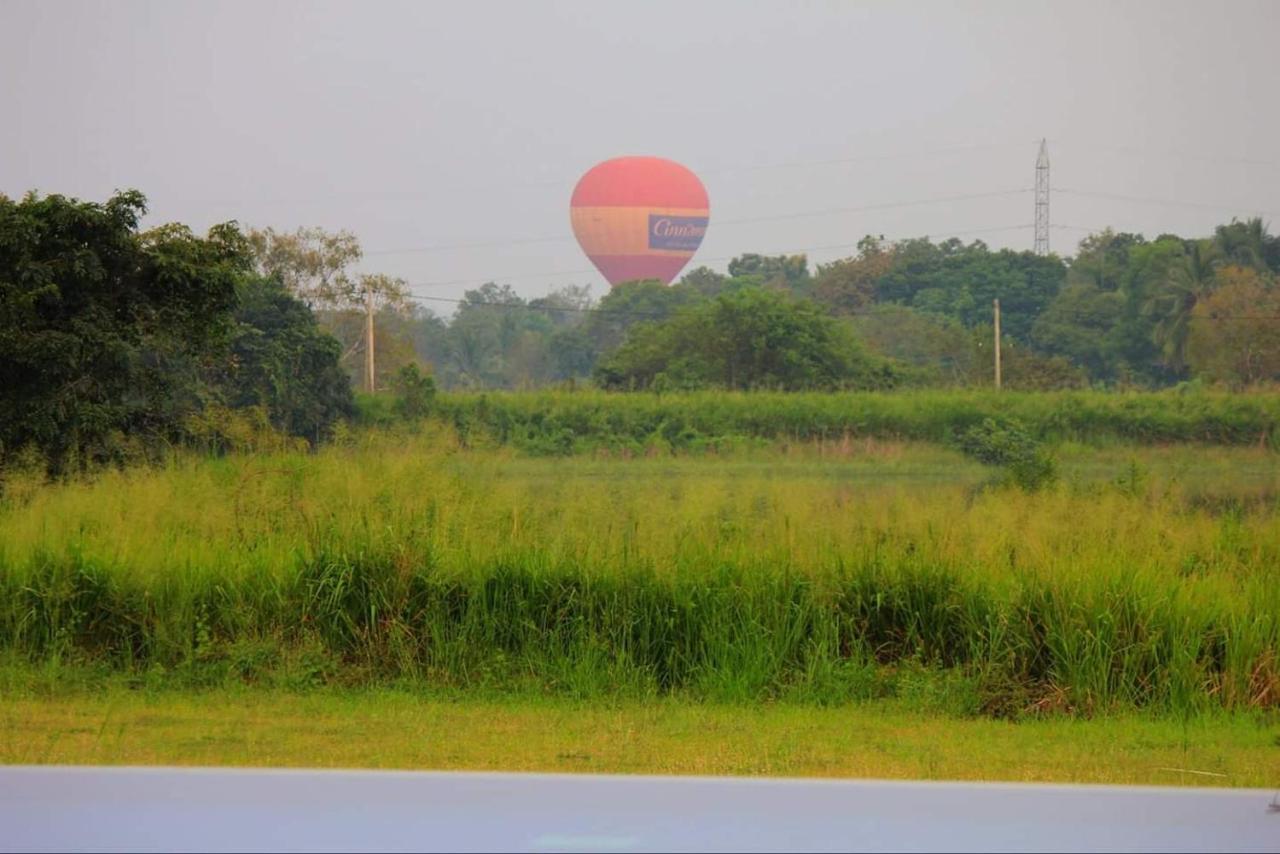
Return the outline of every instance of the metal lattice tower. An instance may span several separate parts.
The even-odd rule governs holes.
[[[1047,141],[1042,138],[1036,164],[1035,197],[1034,253],[1040,255],[1047,255],[1049,251],[1049,200],[1050,195],[1049,172],[1049,159],[1047,151]]]

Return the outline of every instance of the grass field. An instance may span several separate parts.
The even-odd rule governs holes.
[[[430,695],[400,690],[282,692],[241,686],[207,691],[141,691],[118,688],[9,694],[0,706],[0,763],[215,765],[810,776],[1168,785],[1273,786],[1280,778],[1280,726],[1242,715],[1216,716],[1189,721],[1131,715],[1084,721],[1064,716],[1016,723],[924,712],[898,700],[828,708],[790,704],[722,705],[670,699],[605,703],[494,695]]]
[[[1280,458],[1267,444],[1136,444],[1114,438],[1057,441],[1058,482],[1033,494],[999,483],[996,472],[943,445],[869,435],[806,438],[758,435],[711,443],[594,444],[569,457],[437,422],[415,431],[361,430],[311,454],[285,450],[211,458],[179,454],[165,464],[50,485],[33,473],[5,473],[0,515],[0,762],[205,764],[777,775],[1253,786],[1280,781]]]
[[[1065,482],[1038,494],[982,486],[990,472],[942,448],[864,439],[679,456],[527,458],[506,449],[464,449],[448,431],[415,435],[372,433],[316,453],[175,459],[167,468],[105,473],[92,481],[49,486],[10,480],[0,515],[0,646],[23,661],[101,666],[134,674],[149,685],[372,685],[403,679],[454,689],[529,691],[584,699],[660,697],[748,704],[778,699],[821,705],[910,697],[952,714],[1012,717],[1149,709],[1171,713],[1274,709],[1280,702],[1280,536],[1275,455],[1262,448],[1060,448]]]

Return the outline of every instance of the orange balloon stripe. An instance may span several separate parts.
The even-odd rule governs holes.
[[[649,245],[649,216],[653,214],[666,216],[709,217],[708,208],[587,206],[571,207],[571,221],[573,229],[585,253],[589,256],[603,255],[618,256],[651,255],[687,258],[695,253],[690,250],[653,249]]]

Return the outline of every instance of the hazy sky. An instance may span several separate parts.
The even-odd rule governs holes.
[[[527,296],[567,282],[606,287],[571,238],[567,204],[575,181],[595,162],[623,154],[653,154],[679,160],[701,175],[711,198],[711,227],[695,261],[721,270],[735,254],[807,252],[813,263],[846,256],[863,234],[980,238],[993,245],[1031,248],[1033,169],[1038,138],[1048,137],[1052,164],[1052,248],[1068,254],[1087,228],[1202,234],[1234,215],[1280,218],[1280,2],[1032,3],[832,2],[576,2],[570,3],[0,2],[0,191],[14,196],[31,189],[100,200],[118,188],[140,188],[151,201],[149,224],[178,219],[200,229],[227,219],[285,229],[308,224],[354,230],[366,249],[365,269],[403,275],[420,295],[451,298],[488,278],[511,284]]]

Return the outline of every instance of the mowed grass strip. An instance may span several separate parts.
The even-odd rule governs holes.
[[[0,763],[102,764],[472,770],[661,774],[810,776],[816,777],[1266,787],[1280,783],[1280,726],[1248,715],[1227,715],[1187,721],[1131,715],[1084,721],[1061,718],[1015,723],[923,713],[889,701],[830,709],[779,703],[747,707],[665,700],[601,705],[543,698],[433,698],[394,690],[287,692],[233,689],[208,692],[124,691],[13,698],[0,701]]]

